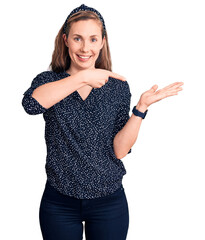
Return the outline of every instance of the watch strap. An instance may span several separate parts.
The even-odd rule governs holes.
[[[143,113],[136,109],[136,106],[134,106],[132,111],[135,116],[139,116],[140,117],[143,119],[144,119],[148,111],[148,109]]]

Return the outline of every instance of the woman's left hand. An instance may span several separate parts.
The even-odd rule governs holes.
[[[185,83],[181,82],[176,82],[156,91],[158,87],[158,85],[154,85],[151,89],[143,93],[140,98],[138,105],[142,106],[145,108],[149,107],[150,105],[163,99],[170,96],[177,95],[179,91],[184,90],[180,87]]]

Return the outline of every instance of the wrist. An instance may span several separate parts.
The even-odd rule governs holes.
[[[143,112],[143,113],[147,110],[148,106],[145,106],[147,105],[140,103],[142,102],[138,102],[136,106],[136,109],[141,112]]]
[[[75,74],[76,79],[81,83],[81,84],[86,85],[88,84],[87,80],[88,78],[86,76],[86,72],[83,70],[79,71]]]

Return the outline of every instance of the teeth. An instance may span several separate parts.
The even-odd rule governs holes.
[[[88,56],[89,57],[82,56],[79,55],[80,58],[87,59],[90,57]]]

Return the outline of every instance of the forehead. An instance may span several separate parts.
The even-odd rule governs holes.
[[[70,29],[70,34],[75,34],[82,35],[100,35],[102,31],[102,27],[98,20],[93,19],[89,19],[87,20],[80,20],[76,22],[73,22]]]

